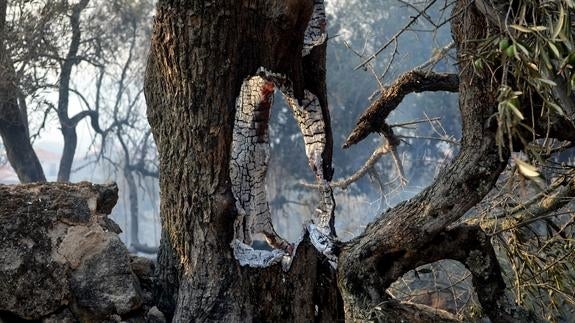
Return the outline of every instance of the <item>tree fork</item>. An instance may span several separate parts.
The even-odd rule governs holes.
[[[501,159],[495,139],[497,127],[487,121],[497,108],[497,84],[491,84],[491,76],[487,71],[478,76],[470,66],[469,54],[474,52],[478,43],[467,41],[486,37],[485,19],[468,0],[457,1],[453,14],[452,30],[456,45],[460,69],[459,76],[460,109],[463,120],[463,134],[461,151],[452,163],[440,173],[433,184],[409,201],[400,204],[379,218],[367,228],[364,234],[353,240],[343,248],[340,258],[338,279],[345,305],[346,319],[350,321],[366,319],[375,307],[389,299],[385,292],[389,285],[414,266],[404,266],[403,262],[417,255],[452,223],[482,199],[491,189],[508,162],[509,152],[505,150]]]

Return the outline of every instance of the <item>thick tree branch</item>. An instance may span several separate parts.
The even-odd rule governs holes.
[[[489,238],[479,226],[472,226],[462,225],[446,231],[438,236],[434,241],[413,258],[413,262],[428,263],[444,259],[450,259],[459,261],[471,272],[473,284],[484,313],[494,322],[536,322],[536,319],[507,298],[505,291],[506,286],[502,277],[502,273],[494,250]]]
[[[70,119],[70,124],[77,126],[80,121],[89,116],[91,120],[91,125],[94,130],[95,131],[100,134],[104,134],[104,131],[100,128],[99,123],[99,114],[97,111],[89,110],[84,110],[75,115],[71,118]]]
[[[406,95],[413,93],[417,93],[429,91],[439,91],[458,92],[459,80],[457,74],[451,74],[428,72],[414,70],[403,74],[390,86],[385,89],[377,100],[370,105],[362,115],[343,146],[345,149],[357,143],[373,132],[382,132],[384,127],[385,121],[391,112],[396,109]]]
[[[419,266],[445,259],[452,259],[460,262],[471,272],[473,284],[484,313],[494,322],[538,322],[536,318],[509,300],[505,292],[506,287],[498,261],[489,237],[477,226],[462,225],[445,231],[438,235],[424,247],[416,252],[407,252],[393,261],[393,268],[399,273],[405,273]],[[426,322],[433,321],[450,322],[457,319],[447,313],[424,306],[418,306],[414,304],[397,302],[397,300],[389,299],[367,310],[362,316],[367,319],[388,322],[396,321],[398,316],[411,322]]]
[[[502,277],[502,273],[495,252],[488,236],[477,226],[462,225],[446,231],[440,234],[424,248],[415,253],[408,253],[396,262],[397,269],[406,272],[419,266],[445,259],[452,259],[460,262],[471,272],[473,284],[484,313],[494,322],[536,322],[535,318],[530,317],[523,309],[519,308],[506,297],[505,290],[506,286]],[[397,315],[397,311],[387,311],[378,314],[384,318],[388,318],[381,321],[393,321],[393,315]],[[388,301],[383,304],[394,304],[394,308],[398,309],[405,308],[405,304],[397,304],[397,301]],[[415,316],[408,321],[425,322]],[[419,312],[426,312],[425,308],[418,308]],[[442,320],[449,320],[449,317],[441,317]],[[372,314],[378,311],[371,310]],[[398,312],[404,313],[404,310]]]
[[[468,54],[477,51],[477,44],[467,40],[484,38],[487,30],[483,16],[476,11],[468,1],[459,1],[452,12],[458,12],[462,8],[470,8],[453,19],[453,31],[457,48],[461,82],[459,82],[460,108],[463,124],[463,135],[460,153],[449,166],[442,170],[434,182],[414,198],[397,206],[381,216],[369,226],[363,234],[343,247],[339,260],[339,284],[345,304],[346,316],[349,320],[365,319],[362,313],[389,298],[383,291],[406,271],[403,260],[419,256],[420,251],[431,245],[447,227],[462,216],[491,190],[507,163],[509,152],[503,149],[501,159],[496,141],[496,127],[488,121],[498,107],[497,94],[498,85],[492,83],[491,73],[480,74],[467,67],[471,62]],[[392,96],[394,100],[388,102],[384,99],[379,109],[374,108],[364,114],[360,122],[367,131],[354,131],[350,142],[356,142],[372,131],[377,131],[387,116],[408,92],[404,91]],[[421,83],[410,82],[410,91],[421,88]],[[453,83],[449,82],[449,89],[453,89]]]

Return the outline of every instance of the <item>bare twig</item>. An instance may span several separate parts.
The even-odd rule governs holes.
[[[347,187],[361,178],[377,163],[381,157],[391,151],[391,147],[387,140],[384,142],[374,150],[372,154],[366,162],[352,175],[346,178],[336,181],[331,184],[332,187],[337,187],[342,189],[346,189]],[[307,188],[319,188],[319,184],[315,184],[303,182],[299,184]]]
[[[390,40],[381,47],[373,54],[359,65],[354,68],[356,70],[364,67],[374,59],[390,45],[394,42],[406,31],[422,16],[423,16],[430,7],[437,1],[435,0],[429,2],[425,8],[417,13],[416,15],[412,17],[408,23],[399,31],[394,35],[392,36]]]

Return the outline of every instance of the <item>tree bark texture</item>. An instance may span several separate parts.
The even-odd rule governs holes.
[[[8,160],[22,183],[37,182],[41,182],[46,181],[42,167],[36,154],[34,151],[28,135],[28,121],[24,119],[18,105],[18,92],[16,74],[5,43],[5,26],[7,1],[0,2],[0,133],[6,152]]]
[[[313,8],[313,2],[305,0],[266,0],[246,1],[229,0],[220,2],[206,1],[159,1],[145,87],[149,119],[160,154],[161,217],[164,232],[159,260],[161,286],[161,302],[165,308],[175,307],[174,322],[201,321],[316,321],[333,322],[343,319],[341,300],[336,287],[335,272],[320,254],[307,241],[300,244],[289,272],[285,273],[278,265],[263,269],[240,267],[232,253],[233,226],[236,213],[229,177],[230,153],[235,104],[243,81],[262,67],[272,72],[284,74],[293,83],[295,96],[301,100],[304,88],[313,86],[316,94],[327,111],[325,88],[325,55],[314,51],[325,51],[325,47],[315,48],[306,59],[312,61],[317,54],[322,60],[313,62],[302,60],[303,35]],[[304,65],[315,64],[313,69],[304,70]],[[329,164],[326,174],[333,173]],[[169,291],[178,292],[175,298]],[[331,151],[325,158],[331,160]]]

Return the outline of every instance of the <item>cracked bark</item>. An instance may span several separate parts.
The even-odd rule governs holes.
[[[313,2],[304,0],[280,1],[261,0],[246,2],[227,0],[214,5],[204,1],[160,1],[157,8],[151,54],[149,58],[145,93],[148,104],[148,116],[160,154],[161,217],[164,233],[160,253],[160,279],[167,278],[160,283],[164,309],[174,309],[173,321],[316,321],[331,322],[343,319],[341,300],[336,287],[335,272],[306,239],[300,245],[289,272],[284,273],[279,265],[261,269],[241,267],[233,257],[230,246],[233,236],[233,224],[236,214],[230,185],[229,170],[234,107],[242,82],[262,66],[291,80],[295,97],[303,100],[306,84],[302,61],[303,34],[313,8]],[[323,167],[331,172],[330,156],[325,157]],[[325,92],[315,91],[316,96],[325,102]],[[316,62],[324,74],[326,67]]]

